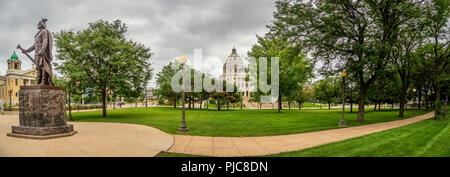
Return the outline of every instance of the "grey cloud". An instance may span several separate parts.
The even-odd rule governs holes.
[[[151,58],[155,74],[172,59],[182,54],[192,58],[194,48],[203,48],[203,59],[211,58],[217,66],[217,57],[223,62],[231,50],[232,45],[236,45],[239,53],[243,56],[256,41],[255,34],[261,34],[266,32],[265,25],[269,24],[272,18],[272,14],[275,9],[273,0],[165,0],[150,1],[146,0],[125,1],[113,0],[91,0],[72,1],[46,0],[34,1],[18,0],[14,1],[0,0],[0,27],[0,76],[6,72],[6,59],[9,58],[18,43],[26,47],[32,44],[37,22],[44,17],[49,19],[48,28],[53,32],[72,29],[76,31],[86,28],[88,23],[99,19],[110,20],[120,19],[128,25],[127,37],[142,43],[151,48],[155,55]],[[31,62],[26,59],[24,55],[19,54],[25,68],[31,68]],[[216,76],[220,73],[221,67],[216,67],[206,71]]]

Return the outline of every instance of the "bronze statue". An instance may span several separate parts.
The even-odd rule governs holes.
[[[25,50],[19,45],[16,47],[19,49],[28,57],[30,58],[35,65],[37,74],[37,80],[36,85],[41,85],[54,86],[52,79],[52,70],[51,63],[53,59],[52,52],[53,41],[51,32],[46,29],[46,23],[47,19],[43,19],[38,23],[37,27],[39,30],[35,36],[35,40],[34,45],[29,48]],[[35,60],[27,54],[32,51],[35,51]]]

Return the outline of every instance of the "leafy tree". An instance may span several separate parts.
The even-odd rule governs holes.
[[[359,92],[358,94],[359,88],[357,87],[358,85],[354,82],[356,81],[350,80],[350,78],[346,78],[345,93],[345,97],[347,101],[345,102],[350,103],[350,111],[352,114],[353,110],[353,104],[356,103],[357,103],[358,99]]]
[[[178,63],[174,62],[170,62],[168,65],[164,66],[160,72],[156,74],[156,81],[158,88],[156,91],[156,95],[160,95],[164,98],[173,102],[173,107],[176,108],[177,100],[181,97],[181,93],[177,93],[173,91],[171,84],[171,80],[174,75],[181,69],[181,67]]]
[[[339,85],[338,77],[330,77],[317,81],[317,82],[314,87],[314,95],[318,100],[326,102],[328,105],[328,109],[331,109],[331,103],[333,103],[338,99],[338,95]]]
[[[306,50],[311,53],[315,61],[321,61],[324,65],[320,71],[329,75],[337,72],[346,71],[349,77],[354,78],[357,82],[359,90],[358,111],[358,122],[364,122],[364,108],[367,91],[377,78],[384,70],[391,56],[391,51],[393,46],[397,41],[399,33],[399,28],[412,18],[417,6],[421,3],[413,0],[384,0],[380,1],[376,0],[353,1],[341,0],[314,0],[305,2],[301,0],[281,0],[276,3],[277,10],[274,14],[275,19],[271,25],[269,25],[272,32],[280,35],[285,36],[293,42],[301,45]]]
[[[234,88],[233,92],[226,92],[228,93],[226,97],[225,96],[225,101],[227,105],[227,109],[229,109],[229,105],[230,103],[234,105],[236,103],[240,102],[240,101],[242,98],[240,92],[237,91],[237,85],[235,84],[228,84],[227,87],[234,87]]]
[[[419,47],[415,52],[416,57],[420,58],[419,59],[417,63],[417,67],[413,73],[412,76],[412,82],[413,86],[417,89],[418,97],[418,108],[421,109],[422,101],[422,97],[425,99],[423,104],[424,104],[427,110],[428,110],[430,98],[430,93],[432,89],[432,85],[434,85],[434,74],[433,67],[434,65],[431,58],[432,44],[428,43]]]
[[[220,111],[221,109],[222,102],[223,103],[225,103],[225,100],[228,95],[228,93],[226,92],[214,92],[211,94],[211,98],[216,102],[217,106],[217,110]]]
[[[258,90],[254,92],[251,92],[250,95],[249,102],[257,102],[259,106],[260,110],[261,108],[262,103],[261,100],[261,96],[268,95],[267,93],[263,93],[262,91]]]
[[[415,52],[423,43],[425,36],[424,27],[425,29],[425,18],[423,18],[423,10],[421,10],[419,6],[414,6],[415,10],[411,10],[410,13],[412,13],[409,20],[402,25],[399,29],[397,42],[393,45],[392,50],[392,64],[396,69],[400,77],[401,85],[400,104],[399,113],[399,117],[404,117],[404,113],[405,105],[407,102],[407,92],[411,84],[412,76],[417,68],[418,60],[421,59],[417,57]]]
[[[207,92],[205,89],[205,87],[202,87],[202,92],[198,94],[198,99],[200,102],[200,109],[202,109],[203,102],[209,99],[210,98],[212,93]],[[205,78],[211,78],[211,77],[204,73],[202,75],[202,80],[205,80]]]
[[[369,101],[374,103],[374,112],[376,109],[378,104],[378,110],[382,109],[380,107],[382,103],[390,103],[392,104],[400,101],[401,99],[402,86],[401,82],[400,75],[396,69],[392,68],[391,68],[381,75],[378,78],[375,82],[375,83],[371,85],[368,92],[368,96],[367,96]],[[406,96],[405,99],[406,101]]]
[[[450,49],[449,32],[450,34],[448,23],[450,16],[450,2],[447,0],[433,0],[431,4],[426,7],[426,16],[428,20],[427,27],[428,36],[431,38],[430,42],[432,46],[432,50],[430,51],[433,65],[434,75],[434,87],[436,100],[435,103],[435,120],[440,120],[441,100],[441,88],[443,79],[441,78],[448,69],[448,65],[450,61]]]
[[[57,66],[57,69],[73,81],[78,83],[83,88],[91,88],[96,92],[101,94],[101,98],[103,107],[103,117],[106,117],[106,103],[108,91],[118,92],[126,96],[134,97],[145,88],[152,75],[152,69],[149,60],[151,56],[150,49],[139,43],[134,42],[125,38],[127,27],[119,19],[111,23],[101,20],[91,23],[87,29],[75,33],[72,31],[61,31],[55,35],[58,55],[57,59],[61,60],[61,64]]]
[[[278,111],[280,114],[282,107],[282,101],[284,95],[288,96],[291,95],[302,85],[312,76],[312,69],[304,54],[302,52],[300,46],[293,46],[286,38],[282,38],[273,34],[269,33],[264,36],[257,36],[258,41],[257,44],[253,45],[251,51],[248,52],[248,55],[255,58],[258,66],[260,57],[266,57],[268,65],[271,63],[272,57],[278,57],[279,61],[279,88],[278,107]],[[269,66],[267,78],[271,78],[271,71]],[[253,96],[259,96],[263,93],[257,91],[257,94],[253,94]],[[260,77],[258,71],[258,79]],[[258,90],[260,90],[258,83]],[[267,83],[271,84],[270,82]]]
[[[237,92],[237,88],[236,85],[228,83],[224,80],[223,81],[224,91],[218,92],[219,91],[214,91],[211,95],[210,97],[215,101],[217,105],[217,108],[220,112],[221,108],[221,105],[226,104],[229,109],[229,103],[238,101],[238,95],[241,95]],[[234,87],[234,92],[227,92],[226,89],[228,87]],[[213,80],[215,82],[219,82],[221,81]]]
[[[306,85],[296,93],[295,101],[297,102],[299,106],[298,109],[300,110],[302,107],[303,103],[307,101],[311,98],[313,94],[313,90],[311,86],[307,85]]]

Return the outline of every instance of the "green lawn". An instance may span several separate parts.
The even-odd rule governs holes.
[[[308,102],[304,102],[302,105],[303,108],[312,108],[312,107],[316,108],[320,108],[320,107],[324,108],[328,108],[328,105],[326,104],[314,103]]]
[[[415,123],[405,126],[368,135],[337,142],[298,151],[286,152],[278,154],[269,155],[266,157],[450,157],[450,120],[437,121],[430,119]],[[156,157],[204,157],[202,156],[162,152]]]
[[[203,110],[196,109],[194,110],[186,110],[186,122],[190,130],[189,135],[218,136],[265,136],[272,135],[289,134],[339,128],[337,125],[342,112],[338,109],[326,110],[328,109],[316,110],[283,110],[282,113],[277,113],[277,110],[229,110],[231,111]],[[127,108],[112,110],[108,110],[108,117],[102,118],[101,111],[83,112],[72,113],[74,121],[95,122],[114,122],[138,124],[146,125],[154,127],[170,134],[176,134],[181,120],[181,109],[157,107],[158,108]],[[398,120],[398,112],[395,110],[386,110],[379,112],[374,112],[367,108],[365,116],[365,123],[360,123],[356,122],[356,112],[352,113],[346,113],[346,119],[349,126],[355,126],[380,122]],[[427,111],[421,110],[415,110],[416,115],[424,114]],[[410,117],[413,110],[406,110],[405,117]]]
[[[437,121],[429,119],[402,127],[347,140],[315,147],[299,151],[287,152],[278,154],[270,155],[272,157],[450,157],[450,120]]]

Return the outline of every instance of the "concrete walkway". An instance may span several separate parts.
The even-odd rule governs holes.
[[[19,125],[18,115],[0,115],[0,157],[6,157],[10,156],[17,157],[107,157],[149,157],[157,155],[160,151],[165,151],[170,148],[174,141],[173,136],[152,127],[141,125],[114,123],[73,122],[70,122],[78,133],[73,136],[61,138],[45,140],[34,140],[9,137],[5,134],[11,131],[11,125]]]
[[[175,139],[175,143],[167,152],[211,156],[252,156],[273,154],[290,151],[300,150],[316,146],[344,140],[390,129],[403,126],[434,117],[434,111],[426,114],[407,119],[381,123],[359,126],[321,131],[312,132],[288,135],[257,137],[214,137],[198,136],[174,135]]]

